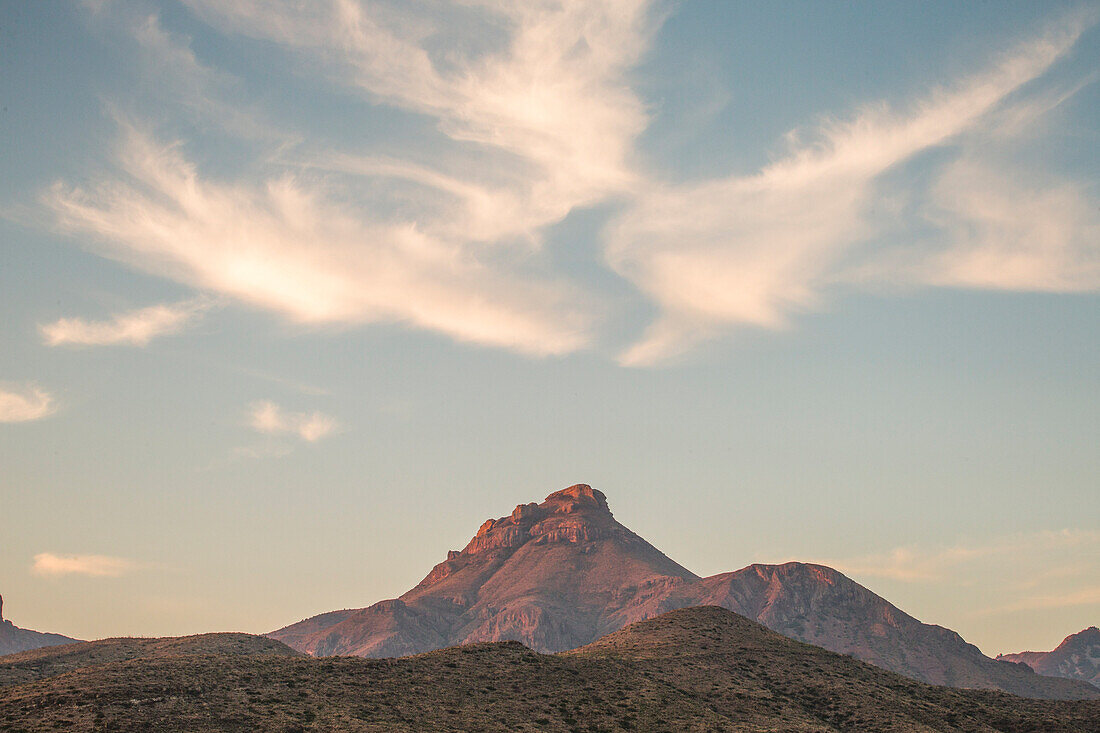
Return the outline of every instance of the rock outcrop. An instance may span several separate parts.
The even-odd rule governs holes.
[[[1094,626],[1066,637],[1056,649],[1048,652],[1025,652],[998,655],[997,660],[1025,664],[1039,674],[1086,681],[1100,688],[1100,629]]]
[[[542,503],[519,504],[507,517],[486,520],[463,550],[450,552],[418,585],[400,597],[363,609],[332,612],[308,619],[270,634],[274,638],[311,655],[403,656],[471,642],[516,640],[541,653],[573,649],[626,626],[680,608],[713,605],[737,612],[787,636],[845,654],[925,682],[963,687],[998,689],[1025,696],[1049,698],[1085,698],[1096,692],[1086,684],[1037,675],[1025,666],[992,660],[947,628],[922,623],[830,567],[795,562],[778,565],[752,565],[737,571],[700,579],[614,519],[602,492],[580,483],[549,495]]]
[[[0,595],[0,655],[5,655],[45,647],[55,646],[72,643],[77,640],[56,634],[38,632],[17,627],[9,620],[3,618],[3,599]]]

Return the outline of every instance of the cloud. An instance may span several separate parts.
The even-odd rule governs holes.
[[[1057,93],[1033,87],[1095,21],[1095,11],[1069,13],[976,72],[898,104],[876,103],[788,134],[786,152],[756,172],[671,184],[647,166],[637,140],[651,122],[645,101],[630,84],[664,20],[665,4],[640,0],[566,0],[516,4],[482,0],[444,5],[397,2],[188,1],[193,14],[221,32],[263,40],[267,49],[292,57],[299,73],[325,77],[325,90],[351,97],[367,128],[381,112],[403,121],[403,135],[370,134],[338,147],[323,135],[273,136],[278,145],[249,166],[204,165],[180,139],[116,111],[120,138],[113,165],[82,187],[58,183],[41,197],[60,228],[124,264],[312,326],[389,323],[534,356],[565,354],[592,346],[609,295],[579,287],[554,271],[555,254],[544,251],[547,230],[576,210],[612,202],[620,207],[603,234],[604,262],[659,308],[657,320],[619,358],[627,366],[656,365],[740,327],[780,330],[842,288],[954,287],[1081,292],[1099,289],[1096,204],[1083,187],[1055,178],[1022,186],[1017,164],[985,149],[1020,136],[1085,83]],[[167,31],[158,17],[129,15],[127,32],[183,105],[241,141],[259,116],[233,102],[240,83],[201,60],[186,37]],[[919,160],[929,168],[911,177],[892,175]],[[893,200],[912,203],[897,217]],[[956,154],[929,159],[936,148]],[[915,240],[929,226],[936,234]]]
[[[309,413],[286,412],[278,405],[270,401],[260,401],[251,406],[249,417],[249,424],[256,431],[268,434],[293,434],[308,442],[315,442],[325,437],[338,428],[338,422],[332,417],[316,411]]]
[[[586,342],[587,319],[576,305],[583,300],[561,285],[522,276],[478,257],[456,244],[429,235],[414,223],[389,224],[372,221],[334,202],[319,183],[287,175],[257,183],[223,183],[203,178],[176,144],[162,144],[138,127],[123,124],[124,135],[118,161],[127,175],[86,189],[57,185],[44,197],[64,230],[96,236],[103,253],[148,272],[283,314],[305,324],[396,322],[444,333],[458,340],[510,348],[537,356],[569,352]]]
[[[884,227],[869,212],[881,195],[878,178],[920,154],[966,134],[983,134],[985,117],[1019,88],[1043,74],[1074,45],[1090,19],[1073,16],[1002,57],[991,69],[929,94],[901,111],[882,104],[868,107],[846,121],[828,120],[809,133],[791,134],[792,150],[755,174],[680,185],[657,184],[640,194],[608,228],[608,264],[661,305],[662,314],[642,339],[621,355],[622,364],[646,365],[664,361],[737,325],[771,329],[787,327],[791,314],[820,308],[827,287],[853,279],[863,268],[871,242],[884,236]],[[934,256],[939,265],[919,280],[924,284],[982,285],[980,268],[1015,248],[1026,253],[1007,263],[998,262],[991,277],[1007,288],[1032,285],[1021,271],[1038,262],[1045,288],[1065,290],[1065,274],[1088,249],[1090,231],[1073,228],[1087,217],[1077,202],[1062,193],[1049,196],[1026,211],[1029,223],[1042,214],[1073,213],[1063,231],[1050,233],[1033,226],[1022,234],[1050,234],[1049,241],[1021,244],[1019,234],[1007,243],[994,244],[993,238],[1021,220],[1006,216],[1003,208],[973,194],[952,213],[979,218],[986,224],[978,242],[962,242]],[[938,197],[942,204],[972,183],[973,174],[959,168],[942,181]],[[1099,286],[1093,271],[1072,282],[1074,290]],[[878,282],[889,282],[898,273],[878,270]]]
[[[284,154],[283,170],[258,180],[215,181],[203,175],[177,142],[160,142],[150,130],[121,118],[117,171],[89,187],[54,186],[43,198],[63,230],[97,239],[99,252],[146,271],[280,313],[298,322],[315,325],[390,322],[443,333],[455,339],[537,355],[563,354],[588,346],[599,307],[594,297],[553,276],[539,275],[542,230],[578,207],[597,203],[633,186],[632,141],[647,125],[642,102],[624,81],[624,72],[641,58],[659,21],[644,1],[455,6],[413,18],[417,8],[403,4],[362,6],[346,1],[311,3],[191,3],[197,14],[222,30],[265,39],[321,64],[341,88],[382,105],[435,119],[440,136],[405,147],[393,145],[365,154],[304,145]],[[210,72],[184,43],[152,20],[135,25],[143,48],[158,52],[194,80],[193,91],[211,87]],[[484,42],[485,30],[500,35],[499,43]]]
[[[1066,593],[1028,596],[1017,601],[1005,605],[983,610],[983,614],[1026,610],[1067,608],[1084,605],[1100,605],[1100,586],[1091,586]]]
[[[844,559],[836,559],[821,561],[853,575],[883,578],[906,582],[943,582],[953,576],[958,577],[961,568],[993,563],[1026,555],[1041,564],[1054,553],[1064,554],[1071,559],[1100,549],[1100,532],[1091,530],[1064,529],[1056,531],[1043,531],[996,538],[984,544],[961,544],[944,548],[926,548],[915,546],[898,547],[886,552]],[[1048,567],[1043,570],[1043,576],[1049,578],[1057,575]]]
[[[11,422],[22,422],[38,420],[53,414],[57,409],[53,396],[46,391],[34,385],[28,385],[21,387],[11,387],[5,388],[0,384],[0,423]]]
[[[1034,172],[1025,186],[1011,170],[998,170],[971,156],[948,166],[933,191],[934,215],[948,232],[950,246],[912,267],[913,278],[932,285],[1023,291],[1086,292],[1100,288],[1100,200],[1090,199],[1080,186],[1067,181],[1053,181],[1041,186],[1036,184]]]
[[[92,577],[119,577],[142,567],[139,563],[125,558],[97,555],[59,555],[51,553],[40,553],[35,556],[31,569],[34,574],[45,576],[81,575]]]
[[[51,346],[66,345],[102,345],[125,344],[144,347],[152,338],[178,332],[210,307],[210,302],[203,299],[193,299],[172,304],[161,304],[114,315],[109,321],[89,321],[79,318],[63,318],[39,327],[45,343]]]

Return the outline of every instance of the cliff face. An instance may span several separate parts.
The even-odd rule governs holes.
[[[3,599],[0,595],[0,656],[35,649],[42,647],[55,646],[72,643],[76,640],[57,634],[42,633],[17,627],[3,617]]]
[[[486,520],[463,550],[452,550],[418,585],[400,597],[362,609],[324,614],[274,632],[270,636],[311,655],[403,656],[470,642],[516,640],[539,652],[574,649],[627,625],[685,607],[712,605],[735,611],[789,637],[852,656],[921,681],[963,687],[999,689],[1026,696],[1058,698],[1088,697],[1095,691],[1079,683],[1036,675],[1028,667],[990,659],[949,629],[922,623],[832,568],[796,562],[779,565],[754,565],[732,572],[700,579],[614,519],[603,493],[582,483],[551,494],[541,503],[520,504],[506,517]]]
[[[1047,652],[1026,652],[998,655],[998,660],[1025,664],[1040,674],[1084,681],[1100,688],[1100,629],[1094,626],[1069,636],[1054,650]]]

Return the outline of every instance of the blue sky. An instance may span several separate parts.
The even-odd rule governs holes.
[[[830,563],[923,620],[950,626],[989,653],[1048,647],[1100,617],[1100,298],[1100,33],[1096,3],[823,3],[501,2],[128,3],[0,4],[0,302],[0,502],[0,589],[15,623],[87,637],[271,629],[327,609],[365,605],[408,589],[487,517],[582,480],[605,490],[617,517],[684,565],[706,574],[787,558]]]

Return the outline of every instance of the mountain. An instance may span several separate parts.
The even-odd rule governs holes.
[[[520,505],[507,517],[486,520],[462,552],[453,550],[415,587],[397,599],[384,601],[364,609],[323,614],[269,635],[311,655],[401,656],[471,642],[515,640],[541,652],[576,648],[628,623],[663,611],[660,602],[674,586],[699,579],[614,519],[602,493],[582,484],[550,494],[543,503]]]
[[[834,569],[825,566],[793,562],[780,565],[751,565],[743,569],[702,579],[690,605],[719,605],[754,619],[784,635],[854,657],[926,683],[965,688],[997,689],[1023,696],[1062,699],[1090,697],[1092,691],[1038,674],[1030,674],[1028,669],[989,658],[954,631],[937,625],[924,624]]]
[[[3,599],[0,595],[0,656],[33,649],[72,643],[77,640],[57,634],[39,632],[16,627],[11,621],[3,619]]]
[[[914,731],[1095,732],[1100,730],[1100,702],[1032,700],[992,691],[963,690],[926,685],[844,656],[787,638],[717,606],[677,610],[630,626],[584,647],[554,655],[540,655],[515,642],[471,644],[400,659],[308,658],[244,635],[210,635],[199,640],[152,640],[139,658],[105,660],[84,654],[82,666],[55,663],[47,649],[37,658],[41,674],[32,680],[1,688],[0,729],[35,733],[52,730],[263,731],[594,731],[631,730],[660,731]],[[216,648],[226,640],[242,646],[233,654]]]
[[[811,564],[756,565],[702,579],[672,560],[614,519],[603,493],[581,483],[549,495],[541,504],[523,504],[506,517],[487,520],[462,551],[453,550],[415,587],[403,595],[363,609],[329,612],[273,632],[269,636],[310,655],[405,656],[461,644],[515,640],[539,652],[555,652],[579,647],[634,622],[685,607],[715,605],[740,613],[788,636],[852,656],[921,681],[964,687],[996,689],[1038,698],[1087,698],[1097,691],[1083,684],[1037,675],[1026,667],[992,660],[948,629],[921,623],[833,569]]]
[[[1026,652],[998,655],[998,660],[1025,664],[1039,674],[1086,681],[1100,688],[1100,629],[1093,626],[1065,638],[1057,648],[1049,652]]]

